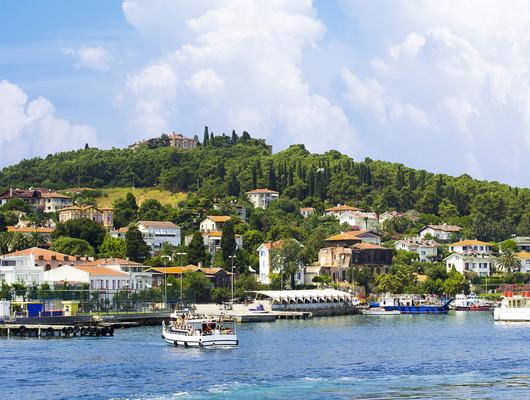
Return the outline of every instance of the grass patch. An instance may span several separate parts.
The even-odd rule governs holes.
[[[141,205],[145,200],[152,199],[158,200],[162,205],[170,205],[174,207],[182,200],[186,198],[186,193],[172,193],[168,191],[150,188],[108,188],[104,189],[97,189],[104,193],[104,197],[96,198],[99,207],[111,207],[114,201],[118,199],[123,198],[130,192],[136,197],[137,204]]]

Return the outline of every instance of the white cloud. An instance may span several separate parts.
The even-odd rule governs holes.
[[[101,46],[92,47],[82,46],[77,50],[70,48],[63,49],[64,54],[74,57],[76,60],[76,68],[86,68],[101,71],[105,71],[110,70],[113,59],[112,54],[108,50]]]
[[[97,145],[96,129],[86,125],[75,125],[66,120],[56,117],[54,105],[48,100],[42,97],[29,101],[27,94],[16,85],[3,79],[0,83],[0,165],[5,165],[27,157],[41,156],[59,151],[68,150],[82,147],[86,143]]]
[[[179,3],[159,0],[149,4],[134,0],[126,0],[122,7],[126,18],[142,35],[150,35],[153,29],[162,37],[166,47],[173,50],[157,62],[166,64],[178,78],[173,88],[175,96],[158,103],[154,113],[157,117],[150,127],[142,125],[147,134],[158,134],[160,127],[182,129],[174,125],[185,120],[196,126],[204,123],[222,129],[246,130],[261,137],[274,138],[275,144],[285,145],[295,142],[304,142],[314,150],[327,150],[346,135],[349,139],[350,148],[357,145],[356,133],[341,107],[314,91],[301,69],[304,49],[319,45],[326,29],[317,18],[311,0],[242,1],[238,0]],[[122,98],[128,100],[119,109],[132,109],[137,115],[136,121],[152,117],[153,109],[141,110],[141,103],[153,98],[152,93],[156,88],[135,92],[129,84],[122,92]],[[179,35],[174,34],[175,29],[179,29]]]
[[[402,57],[414,58],[420,49],[425,45],[426,41],[424,37],[414,32],[410,32],[402,44],[397,45],[390,48],[389,53],[392,58],[397,60]]]

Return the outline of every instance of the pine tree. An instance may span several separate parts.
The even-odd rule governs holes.
[[[201,144],[204,146],[208,146],[209,144],[209,135],[208,128],[209,127],[205,126],[204,131],[203,143]]]
[[[257,187],[257,168],[256,164],[253,165],[252,174],[252,189],[256,189]]]
[[[238,140],[238,136],[235,131],[234,129],[232,132],[231,143],[233,144],[237,144]]]
[[[133,261],[141,263],[150,257],[150,249],[144,240],[142,234],[136,226],[132,225],[129,228],[126,234],[125,238],[127,250],[126,253],[128,258]]]
[[[235,234],[234,229],[234,225],[232,221],[229,221],[224,224],[223,229],[221,240],[221,249],[224,262],[225,260],[225,265],[229,265],[230,258],[228,257],[235,255],[236,247]]]
[[[193,237],[188,246],[188,259],[189,263],[195,265],[199,265],[199,263],[207,263],[209,258],[205,248],[203,238],[200,232],[196,231],[193,235]]]

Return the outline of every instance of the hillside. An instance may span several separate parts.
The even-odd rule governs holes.
[[[236,135],[211,137],[202,141],[204,145],[190,151],[164,146],[142,146],[135,150],[129,148],[108,150],[86,149],[55,154],[42,159],[36,158],[3,169],[0,173],[0,188],[38,186],[62,189],[69,187],[106,188],[108,196],[101,199],[101,204],[108,205],[115,199],[124,196],[128,189],[110,189],[132,187],[161,189],[172,193],[194,192],[200,197],[212,200],[241,194],[256,187],[267,187],[280,191],[282,198],[296,200],[299,205],[313,206],[319,209],[338,203],[349,203],[379,212],[391,209],[402,211],[414,209],[423,214],[422,221],[426,223],[447,222],[463,226],[475,237],[491,240],[502,240],[514,234],[530,234],[530,190],[514,188],[504,184],[476,180],[467,175],[456,177],[409,168],[400,164],[368,159],[357,161],[336,151],[330,151],[323,154],[310,154],[301,143],[274,154],[264,141],[253,139],[245,132],[241,138]],[[181,197],[158,191],[162,203],[178,201]],[[149,195],[157,193],[150,190]]]
[[[163,205],[169,205],[173,207],[181,201],[185,199],[186,195],[183,193],[171,193],[170,191],[153,188],[129,188],[126,187],[122,188],[107,188],[101,189],[104,195],[104,196],[96,199],[97,203],[99,207],[111,207],[116,200],[123,198],[130,192],[134,195],[139,206],[146,200],[154,199],[158,201]]]

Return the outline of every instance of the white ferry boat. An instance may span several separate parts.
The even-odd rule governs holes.
[[[525,321],[530,322],[530,292],[521,292],[523,294],[515,295],[511,292],[505,292],[500,307],[494,308],[494,321],[510,321],[514,322],[518,321],[523,322]]]
[[[474,293],[470,293],[469,295],[461,294],[457,294],[453,303],[452,306],[456,311],[491,311],[491,304],[484,300],[480,298]]]
[[[183,315],[179,313],[171,314],[169,325],[162,323],[162,338],[169,344],[176,346],[205,348],[214,347],[226,347],[238,345],[238,340],[235,321],[221,318],[212,318]]]

